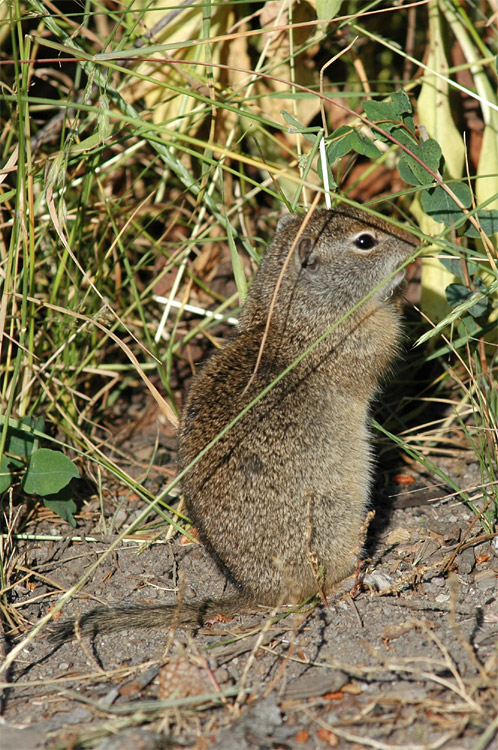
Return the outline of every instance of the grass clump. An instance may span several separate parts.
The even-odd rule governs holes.
[[[495,92],[496,23],[476,7],[467,11],[448,0],[403,9],[370,5],[351,14],[343,3],[143,3],[138,6],[108,8],[92,0],[56,7],[33,0],[2,4],[2,168],[0,185],[2,288],[1,473],[4,498],[15,505],[23,498],[23,471],[11,449],[12,431],[20,424],[42,448],[61,449],[92,482],[100,514],[107,480],[150,504],[159,487],[147,483],[159,464],[158,450],[141,462],[121,453],[114,437],[128,420],[138,430],[145,409],[144,381],[162,417],[162,428],[173,435],[185,385],[196,365],[227,330],[220,321],[236,318],[259,260],[282,212],[309,207],[327,172],[329,189],[345,200],[383,208],[398,221],[409,220],[426,243],[419,300],[424,322],[411,325],[410,336],[420,344],[415,355],[424,384],[412,386],[411,404],[423,424],[427,393],[440,393],[446,404],[435,425],[414,431],[406,414],[385,425],[408,454],[432,469],[443,445],[448,456],[471,451],[479,465],[481,498],[471,505],[491,530],[498,512],[496,473],[496,322],[498,197],[498,103]],[[71,522],[81,499],[66,487],[65,506],[51,506]],[[154,504],[168,523],[179,518],[162,502]],[[30,504],[20,526],[36,519],[37,505]],[[438,467],[454,489],[462,489],[447,467]],[[319,158],[322,137],[328,159],[325,169]],[[461,113],[471,106],[479,128]],[[169,466],[160,470],[162,484],[173,473]]]

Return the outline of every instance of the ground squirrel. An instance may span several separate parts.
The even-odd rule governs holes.
[[[193,381],[183,411],[179,436],[179,468],[184,469],[242,409],[327,330],[332,331],[268,392],[187,472],[182,484],[188,512],[210,554],[240,592],[229,600],[184,603],[178,616],[179,625],[197,623],[207,616],[255,604],[275,605],[305,600],[319,589],[326,592],[353,571],[358,552],[360,532],[368,506],[373,471],[367,414],[380,380],[397,350],[400,333],[400,301],[404,271],[397,270],[412,254],[417,243],[410,234],[362,210],[344,206],[333,210],[315,210],[296,241],[305,217],[296,214],[283,217],[251,287],[237,330],[223,349],[214,354]],[[80,618],[79,629],[82,634],[170,624],[175,613],[175,604],[145,606],[129,605],[93,610]],[[74,635],[73,621],[55,625],[52,637],[58,642]],[[262,348],[262,342],[269,314],[271,322]],[[278,291],[274,294],[286,259],[288,258]]]

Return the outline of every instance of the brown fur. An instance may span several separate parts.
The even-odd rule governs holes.
[[[188,512],[210,554],[241,592],[229,601],[195,602],[183,606],[177,622],[191,625],[220,611],[230,614],[246,604],[273,605],[304,600],[321,588],[326,592],[354,570],[361,528],[369,502],[372,468],[368,422],[369,406],[397,349],[400,334],[399,299],[403,285],[400,277],[387,282],[290,371],[188,472],[182,484]],[[295,215],[283,218],[252,285],[237,331],[222,350],[215,353],[193,381],[184,407],[179,436],[179,466],[182,471],[217,434],[298,356],[410,257],[416,244],[411,235],[357,209],[345,207],[332,211],[315,210],[294,250],[275,301],[268,336],[257,372],[252,378],[278,277],[304,217]],[[168,604],[150,607],[124,606],[94,610],[81,618],[80,629],[83,634],[140,626],[168,625],[175,618],[176,606]],[[55,626],[54,638],[61,641],[74,634],[72,621]],[[368,251],[354,245],[361,234],[372,236],[377,244]]]

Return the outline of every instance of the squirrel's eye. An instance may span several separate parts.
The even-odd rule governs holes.
[[[356,237],[354,241],[354,245],[360,250],[367,251],[373,248],[377,244],[377,240],[372,234],[368,233],[362,233]]]

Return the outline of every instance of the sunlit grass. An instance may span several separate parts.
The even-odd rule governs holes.
[[[458,38],[466,60],[443,71],[422,66],[427,46],[425,8],[418,8],[410,49],[404,49],[405,9],[398,7],[323,24],[297,4],[290,19],[284,11],[261,18],[261,6],[245,21],[240,4],[174,6],[147,2],[141,11],[106,11],[96,2],[87,2],[86,13],[63,14],[35,0],[2,5],[2,169],[0,187],[2,274],[2,411],[6,417],[44,416],[48,441],[59,440],[85,471],[98,466],[152,503],[150,492],[129,476],[120,459],[108,460],[101,429],[115,403],[125,401],[146,379],[167,420],[177,418],[183,386],[172,377],[180,365],[193,368],[193,343],[210,349],[215,318],[197,318],[185,305],[236,318],[255,270],[283,210],[306,207],[323,187],[317,173],[317,130],[329,133],[361,112],[361,101],[369,97],[381,99],[402,87],[411,92],[416,112],[420,84],[447,78],[453,96],[464,96],[456,74],[463,69],[473,74],[487,134],[496,129],[493,56],[496,52],[496,25],[485,26],[476,9],[473,22],[458,9]],[[437,467],[438,452],[458,428],[461,448],[474,454],[481,468],[483,498],[473,509],[487,505],[485,523],[491,528],[498,503],[495,483],[497,402],[493,312],[470,332],[459,327],[464,308],[439,330],[436,326],[449,310],[442,287],[437,289],[440,318],[409,328],[413,342],[428,330],[434,336],[417,349],[419,368],[437,358],[446,365],[433,376],[432,390],[448,400],[440,431],[425,427],[429,386],[411,396],[421,427],[415,431],[410,413],[396,415],[401,423],[386,425],[400,447],[458,490],[458,483]],[[433,252],[462,256],[461,241],[452,231],[429,226],[413,201],[415,192],[396,177],[397,149],[388,145],[377,160],[343,158],[339,168],[341,193],[367,202],[382,197],[399,218],[416,219],[426,236],[434,233]],[[483,162],[473,146],[457,179],[490,186],[498,173],[493,151]],[[475,240],[467,240],[482,276],[488,275],[488,288],[497,279],[489,251]],[[461,131],[458,98],[446,110]],[[236,283],[221,285],[215,276],[228,267]],[[294,133],[282,111],[311,131]],[[146,31],[175,11],[170,20],[147,39]],[[490,209],[496,206],[489,190],[478,199]],[[3,422],[0,450],[6,438],[7,420]],[[423,302],[422,312],[432,318],[432,309]],[[457,12],[445,2],[442,15]],[[392,22],[392,38],[386,37],[388,17]],[[456,378],[453,363],[463,366]],[[170,302],[157,303],[157,293]],[[335,64],[323,68],[339,52]]]

